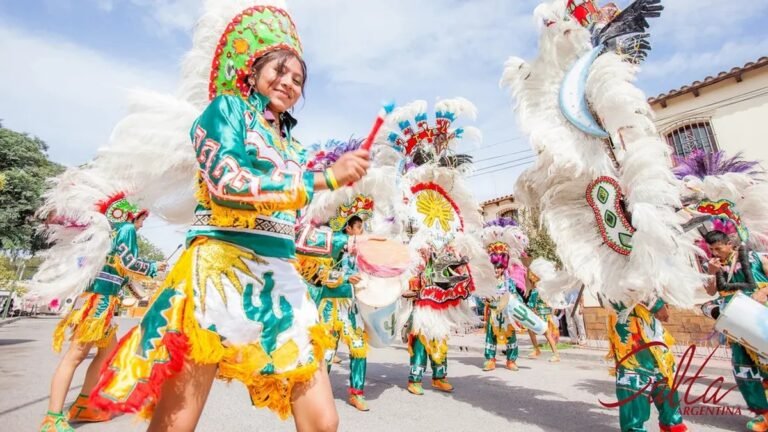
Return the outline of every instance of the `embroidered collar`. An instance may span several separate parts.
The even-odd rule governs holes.
[[[264,115],[265,119],[269,121],[274,121],[274,117],[270,110],[265,109],[269,103],[269,98],[259,93],[253,92],[248,99],[248,104]],[[291,131],[298,123],[296,119],[288,112],[284,112],[280,114],[280,122],[282,129],[282,133],[286,136],[290,136]]]

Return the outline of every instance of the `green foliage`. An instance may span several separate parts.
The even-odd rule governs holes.
[[[540,215],[538,209],[526,209],[521,212],[521,224],[524,231],[529,239],[529,245],[527,251],[532,260],[540,257],[546,259],[555,263],[556,267],[561,268],[562,264],[557,253],[556,245],[541,222]]]
[[[18,253],[20,251],[35,251],[45,245],[35,234],[37,223],[34,217],[35,210],[42,204],[41,197],[45,189],[45,180],[62,172],[63,167],[47,159],[47,145],[38,138],[4,128],[0,124],[0,176],[2,183],[0,190],[0,248]]]
[[[145,237],[139,234],[138,241],[139,255],[141,259],[153,261],[160,261],[164,260],[165,256],[162,250],[151,242]]]
[[[0,289],[7,289],[11,288],[13,284],[16,280],[16,273],[15,268],[13,264],[9,258],[4,256],[0,256]]]

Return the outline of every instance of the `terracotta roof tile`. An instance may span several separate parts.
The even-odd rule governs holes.
[[[654,97],[648,98],[648,103],[650,104],[662,102],[667,99],[684,94],[738,75],[750,70],[756,69],[768,65],[768,56],[764,56],[753,62],[749,62],[741,67],[735,67],[727,71],[721,71],[715,76],[708,76],[702,81],[697,80],[688,85],[684,85],[677,89],[673,89]]]

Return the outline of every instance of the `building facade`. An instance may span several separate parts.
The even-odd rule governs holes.
[[[509,217],[518,220],[518,213],[521,205],[515,201],[514,196],[510,194],[501,197],[486,201],[481,203],[482,214],[485,222],[501,217]]]
[[[648,101],[656,117],[655,123],[660,134],[670,146],[672,154],[682,157],[697,149],[709,152],[722,150],[731,156],[741,151],[745,159],[761,161],[768,168],[768,146],[765,141],[768,131],[768,82],[768,57],[762,57],[756,61],[720,73],[653,97]]]

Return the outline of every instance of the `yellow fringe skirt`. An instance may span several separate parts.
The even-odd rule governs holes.
[[[309,297],[305,285],[289,260],[263,257],[233,244],[212,239],[199,238],[182,255],[153,301],[140,325],[130,331],[121,341],[113,357],[109,361],[92,396],[95,405],[113,412],[139,412],[146,417],[150,416],[159,397],[163,382],[180,371],[185,363],[218,365],[218,378],[226,381],[237,380],[247,387],[253,404],[258,407],[267,407],[286,420],[291,414],[291,394],[295,385],[311,380],[323,358],[323,352],[333,344],[327,331],[319,325],[316,306]]]
[[[78,298],[73,309],[58,323],[53,336],[53,348],[55,352],[60,352],[66,337],[67,329],[71,332],[70,341],[80,344],[92,344],[99,348],[107,347],[111,339],[116,334],[117,326],[112,321],[115,310],[119,302],[119,297],[112,295],[105,295],[93,293],[83,293]]]

